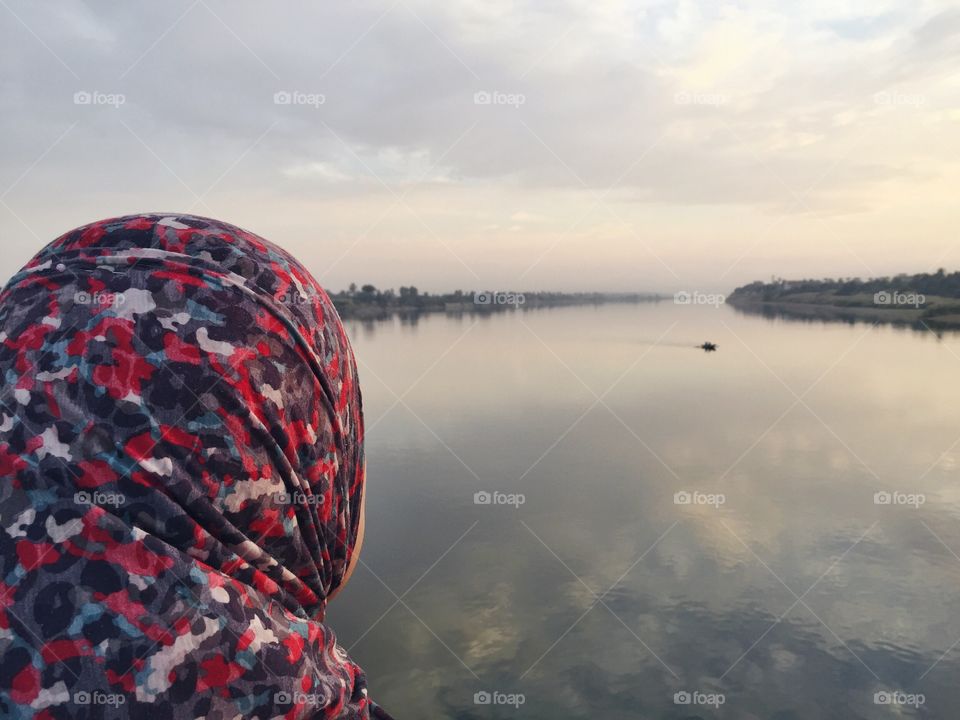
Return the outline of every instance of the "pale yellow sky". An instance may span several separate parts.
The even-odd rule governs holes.
[[[279,8],[244,2],[175,3],[146,8],[66,2],[53,7],[14,0],[0,10],[0,126],[4,138],[0,168],[0,277],[7,278],[41,245],[70,227],[107,216],[149,210],[190,211],[240,224],[289,248],[331,289],[368,281],[382,287],[416,284],[424,289],[720,290],[767,277],[876,275],[960,267],[960,243],[955,230],[960,146],[960,8],[944,1],[688,2],[439,2],[355,3],[342,8],[299,2]]]

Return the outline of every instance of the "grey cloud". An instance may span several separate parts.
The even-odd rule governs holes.
[[[599,52],[562,69],[546,61],[523,79],[518,76],[541,52],[529,52],[528,63],[508,65],[500,56],[511,57],[492,36],[487,44],[459,42],[449,8],[420,19],[428,8],[366,4],[345,6],[333,12],[314,6],[286,6],[264,13],[261,5],[197,4],[134,11],[117,3],[81,13],[76,7],[53,15],[43,8],[16,6],[23,19],[81,78],[76,80],[19,24],[8,25],[4,40],[24,53],[5,73],[4,130],[9,136],[29,136],[41,143],[77,119],[92,132],[127,141],[121,118],[172,165],[182,160],[184,175],[203,174],[200,164],[220,168],[275,122],[276,126],[249,162],[270,177],[296,162],[327,162],[340,167],[357,163],[328,128],[359,153],[386,147],[440,157],[469,126],[477,129],[444,159],[457,176],[482,180],[510,178],[535,186],[607,186],[673,124],[700,116],[720,129],[724,124],[749,135],[757,117],[790,110],[784,103],[747,114],[727,108],[685,107],[676,103],[677,88],[649,68]],[[661,151],[673,154],[671,187],[664,187],[663,168],[633,172],[626,181],[648,191],[651,196],[698,200],[714,191],[721,200],[753,202],[768,196],[769,184],[763,179],[735,194],[728,183],[709,179],[729,176],[750,160],[724,132],[714,130],[710,144],[662,140]],[[90,112],[71,103],[77,88],[125,93],[128,103],[116,112]],[[278,89],[324,94],[326,103],[319,108],[275,106],[272,98]],[[520,108],[475,106],[473,93],[486,90],[524,95]],[[27,162],[37,147],[25,141],[5,149],[4,158],[13,165]],[[791,82],[792,104],[801,104],[800,83]],[[72,36],[67,22],[83,31]],[[822,77],[808,80],[818,88]],[[727,89],[737,101],[737,87]],[[99,162],[111,162],[109,152]]]
[[[585,188],[584,203],[616,182],[618,201],[675,205],[739,204],[752,209],[781,211],[812,182],[819,182],[804,208],[833,212],[862,211],[863,203],[848,196],[877,182],[907,176],[907,163],[876,153],[843,153],[859,141],[876,92],[896,83],[903,87],[950,63],[956,51],[956,11],[929,17],[911,4],[871,19],[849,20],[830,39],[788,2],[745,13],[782,53],[746,57],[746,71],[686,85],[699,41],[723,22],[727,10],[713,3],[499,2],[361,2],[348,4],[223,2],[219,0],[135,6],[120,2],[41,4],[10,0],[0,13],[0,193],[27,171],[0,209],[5,227],[23,232],[14,212],[38,235],[103,212],[155,209],[158,198],[187,207],[208,188],[240,198],[257,197],[263,208],[293,199],[392,198],[425,176],[428,183],[539,192]],[[76,91],[124,94],[120,108],[74,104]],[[475,104],[474,93],[486,91],[523,96],[519,106]],[[274,94],[283,91],[323,95],[322,104],[275,104]],[[849,125],[835,122],[843,112],[858,115]],[[838,168],[817,179],[839,159]]]

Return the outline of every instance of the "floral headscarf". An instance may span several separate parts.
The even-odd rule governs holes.
[[[169,718],[369,718],[365,674],[347,656],[323,621],[327,598],[342,581],[355,547],[364,485],[363,422],[355,360],[337,313],[327,295],[301,265],[279,247],[234,226],[194,216],[153,214],[108,219],[67,232],[36,255],[0,295],[0,716],[14,718],[140,717]]]

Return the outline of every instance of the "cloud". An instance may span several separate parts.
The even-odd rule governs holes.
[[[328,163],[320,162],[310,162],[288,167],[283,170],[283,174],[292,178],[317,178],[329,182],[342,182],[350,180],[351,176],[342,172]]]
[[[36,240],[102,212],[177,206],[215,214],[243,209],[241,220],[276,217],[296,202],[309,217],[328,201],[349,197],[377,216],[401,196],[422,220],[440,204],[449,223],[430,230],[465,256],[482,255],[482,227],[497,223],[521,236],[537,223],[488,217],[483,202],[539,206],[554,192],[585,212],[600,199],[631,223],[652,209],[739,206],[758,223],[775,212],[861,213],[874,211],[868,199],[879,183],[900,183],[907,202],[917,177],[948,176],[944,149],[955,142],[956,124],[948,120],[960,105],[952,72],[960,28],[956,11],[939,4],[922,6],[904,1],[771,3],[746,9],[694,0],[623,2],[574,0],[552,5],[524,1],[353,3],[335,9],[303,1],[265,9],[258,3],[213,1],[133,8],[68,2],[55,7],[10,1],[0,35],[4,61],[0,75],[0,189],[13,185],[0,212],[5,233],[27,234],[10,260],[23,261]],[[737,237],[724,232],[715,252],[720,259],[740,256]],[[878,108],[875,95],[924,96],[922,108],[904,102]],[[124,103],[74,103],[77,92],[123,97]],[[348,236],[364,232],[360,219],[331,230]],[[924,127],[924,143],[912,142],[904,127]],[[407,232],[387,218],[397,242]],[[597,248],[597,274],[607,254]]]

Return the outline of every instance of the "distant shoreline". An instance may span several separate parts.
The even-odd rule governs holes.
[[[420,294],[407,288],[401,288],[401,294],[397,295],[391,291],[343,292],[329,295],[342,319],[378,320],[398,316],[415,316],[438,313],[453,314],[489,314],[512,311],[559,307],[616,304],[635,304],[668,300],[672,296],[650,293],[611,293],[495,292],[459,292],[441,295]]]
[[[775,277],[769,282],[758,281],[736,288],[727,300],[733,307],[749,313],[809,320],[882,323],[906,326],[922,330],[960,330],[960,272],[948,273],[941,267],[935,273],[900,274],[895,276],[866,279],[854,278],[840,278],[789,280]]]
[[[764,300],[739,296],[735,293],[727,299],[727,303],[743,313],[791,319],[817,321],[880,323],[910,327],[919,330],[947,330],[960,331],[960,310],[943,314],[930,314],[931,307],[887,307],[872,305],[843,304],[824,298],[805,300]],[[944,304],[949,302],[951,311],[956,299],[933,297],[927,299],[928,304],[946,309]]]

